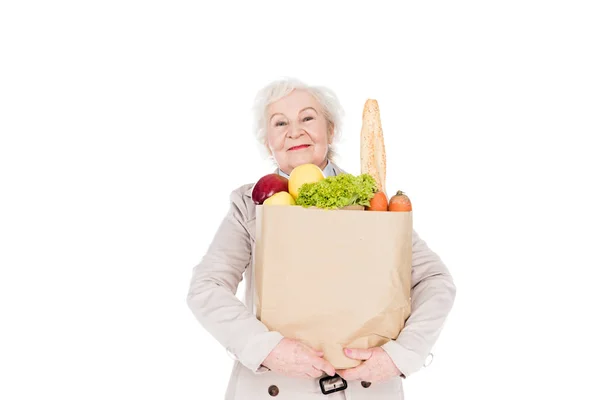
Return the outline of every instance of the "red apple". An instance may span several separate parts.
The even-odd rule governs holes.
[[[252,198],[255,204],[260,205],[268,198],[276,193],[283,191],[288,191],[288,179],[276,173],[272,173],[264,176],[257,181],[253,188],[252,193]]]

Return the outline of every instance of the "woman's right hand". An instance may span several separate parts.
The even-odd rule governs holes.
[[[324,372],[331,376],[335,375],[336,371],[332,364],[322,358],[324,352],[314,350],[305,344],[293,339],[287,338],[283,338],[262,363],[266,367],[272,371],[290,377],[313,379],[321,377]]]

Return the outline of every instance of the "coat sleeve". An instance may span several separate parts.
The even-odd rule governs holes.
[[[433,252],[423,240],[413,230],[412,278],[411,301],[411,314],[396,340],[391,340],[382,346],[405,378],[418,371],[423,365],[440,334],[446,319],[453,306],[456,290],[453,279],[448,270],[437,254]]]
[[[235,295],[238,285],[242,279],[245,270],[251,261],[251,240],[240,209],[244,202],[235,191],[231,196],[231,203],[229,211],[221,223],[206,253],[200,262],[194,267],[187,297],[188,306],[201,325],[242,364],[256,374],[268,371],[261,364],[283,337],[279,332],[269,330]]]

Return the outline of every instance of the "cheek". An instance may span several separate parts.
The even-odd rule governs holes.
[[[326,124],[319,124],[319,126],[314,129],[311,135],[311,138],[315,145],[322,146],[327,146],[328,144],[328,129]]]
[[[269,148],[273,151],[277,151],[282,149],[283,148],[284,142],[282,136],[275,133],[269,133],[267,136],[267,144]]]

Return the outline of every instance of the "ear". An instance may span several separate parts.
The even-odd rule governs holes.
[[[333,123],[331,123],[329,124],[328,137],[328,144],[332,144],[334,133],[335,127]]]
[[[271,150],[269,144],[268,146],[268,141],[265,139],[264,145],[266,149],[268,154],[269,154],[272,158],[273,154]]]

